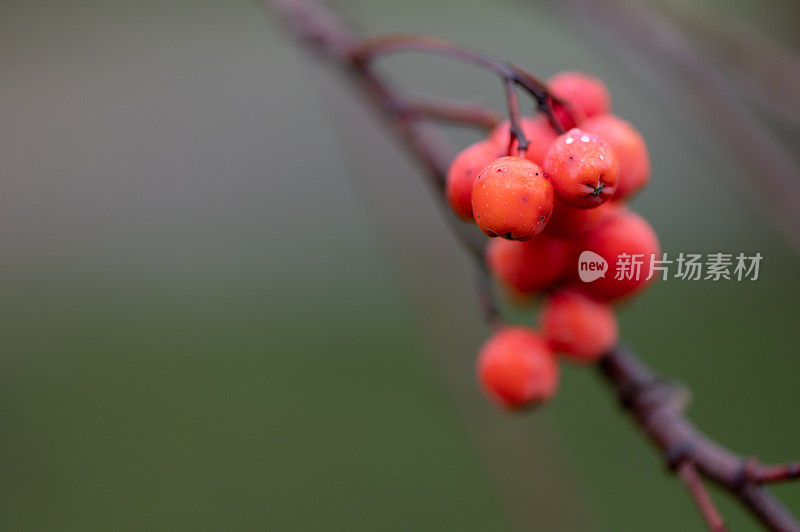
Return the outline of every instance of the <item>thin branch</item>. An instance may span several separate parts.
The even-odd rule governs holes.
[[[440,55],[476,66],[496,75],[506,82],[510,80],[527,91],[536,101],[538,110],[544,113],[558,133],[563,133],[564,129],[552,109],[551,102],[560,104],[571,114],[571,107],[565,102],[549,92],[546,84],[526,70],[514,64],[499,61],[445,40],[427,35],[397,34],[382,36],[363,40],[351,53],[352,60],[358,64],[367,64],[379,58],[393,53],[413,51]]]
[[[496,111],[481,106],[456,102],[452,102],[428,100],[415,100],[400,104],[396,112],[411,117],[438,121],[442,122],[474,127],[485,130],[491,130],[502,120]]]
[[[695,503],[709,530],[713,532],[727,532],[727,528],[719,512],[713,502],[704,484],[703,480],[698,473],[694,465],[690,461],[685,461],[677,468],[677,474],[684,484]]]
[[[794,463],[775,465],[763,465],[757,466],[755,470],[750,476],[751,480],[758,483],[777,483],[800,479],[800,463]]]
[[[800,526],[792,515],[762,484],[794,478],[798,475],[796,465],[752,467],[753,462],[728,450],[699,431],[683,414],[686,394],[678,387],[658,376],[631,352],[619,346],[600,360],[599,369],[639,428],[662,453],[687,486],[707,522],[719,528],[722,522],[700,481],[701,476],[727,490],[770,530],[781,532],[800,532]],[[451,157],[442,138],[419,124],[419,117],[398,111],[400,100],[389,83],[371,69],[368,59],[393,51],[414,50],[438,53],[466,60],[499,74],[504,80],[510,78],[533,94],[540,106],[554,124],[560,127],[547,100],[551,97],[542,83],[518,67],[494,61],[441,40],[416,36],[397,36],[373,40],[367,46],[361,45],[334,16],[312,0],[264,0],[282,13],[295,34],[349,72],[374,106],[382,112],[426,169],[432,187],[442,199],[446,172]],[[482,273],[479,284],[483,304],[490,321],[498,320],[499,316],[483,266],[483,243],[475,240],[476,232],[464,223],[453,226],[457,236],[478,262]]]
[[[425,170],[428,182],[438,195],[444,190],[447,170],[452,158],[452,150],[443,136],[419,123],[416,117],[400,112],[404,104],[389,83],[375,73],[367,61],[358,58],[365,48],[334,14],[313,0],[261,0],[267,5],[282,15],[287,26],[301,42],[345,70],[358,85],[375,108],[381,112]],[[473,227],[457,220],[451,214],[446,219],[458,240],[480,265],[483,261],[483,239],[479,238]]]
[[[618,347],[600,360],[599,370],[617,394],[624,409],[631,413],[638,426],[656,447],[663,452],[669,464],[676,464],[683,460],[692,462],[700,474],[730,492],[770,530],[784,532],[800,532],[800,525],[782,504],[764,488],[749,478],[747,473],[749,460],[730,451],[700,432],[683,414],[681,401],[676,400],[675,388],[648,368],[633,353],[622,347]]]
[[[510,131],[508,153],[511,154],[514,141],[517,141],[517,149],[520,155],[523,157],[529,146],[529,141],[526,136],[521,125],[521,116],[519,102],[515,89],[513,78],[504,78],[503,82],[508,109]]]
[[[492,285],[492,281],[488,271],[484,263],[481,263],[478,269],[476,283],[480,306],[487,323],[496,328],[502,326],[504,322],[495,295]]]
[[[425,35],[393,34],[362,40],[352,54],[353,60],[359,63],[371,62],[377,58],[399,52],[415,51],[430,54],[436,54],[477,66],[502,78],[513,78],[515,74],[512,66],[507,63],[495,60],[466,48],[436,37]],[[546,94],[547,90],[545,84],[537,80],[532,90],[538,93]]]

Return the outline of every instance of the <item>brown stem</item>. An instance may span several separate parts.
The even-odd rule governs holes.
[[[481,106],[452,102],[425,100],[417,100],[400,104],[396,112],[415,118],[421,118],[455,124],[475,127],[485,130],[491,130],[502,120],[496,111]]]
[[[677,474],[684,484],[694,501],[704,519],[708,528],[713,532],[727,532],[727,528],[703,482],[694,465],[690,461],[685,461],[677,468]]]
[[[676,398],[674,386],[660,378],[631,352],[620,346],[602,359],[598,368],[617,394],[623,407],[631,413],[638,426],[657,448],[663,452],[669,465],[674,467],[684,461],[690,461],[704,477],[729,491],[770,530],[785,532],[800,532],[800,526],[792,515],[763,487],[749,477],[748,470],[749,460],[730,451],[700,432],[683,414],[682,405]]]
[[[538,109],[546,115],[555,129],[560,133],[564,133],[564,128],[553,112],[551,102],[560,103],[571,113],[569,105],[549,92],[547,85],[525,69],[511,63],[501,62],[442,39],[425,35],[398,34],[384,36],[363,40],[351,53],[351,59],[358,64],[366,64],[382,56],[394,53],[414,51],[441,55],[477,66],[498,76],[505,82],[510,81],[526,90],[536,101]]]
[[[751,475],[751,479],[755,482],[762,483],[775,483],[793,480],[800,478],[800,463],[788,463],[790,464],[772,465],[765,465],[757,466],[755,470]]]
[[[518,98],[515,89],[514,82],[510,77],[503,80],[508,110],[510,128],[509,143],[507,151],[509,155],[519,155],[524,157],[529,145],[529,141],[522,128],[521,123],[521,116]],[[517,141],[517,154],[512,153],[513,143]]]
[[[359,63],[367,63],[379,57],[399,52],[415,51],[424,53],[441,55],[474,65],[504,78],[513,78],[515,74],[513,68],[509,64],[495,60],[440,38],[426,35],[392,34],[363,40],[352,53],[352,59]],[[548,90],[545,85],[537,80],[532,90],[538,93],[546,95]]]
[[[684,400],[677,387],[659,377],[631,352],[621,346],[604,357],[597,367],[620,399],[624,409],[632,415],[638,427],[665,456],[671,469],[679,474],[697,503],[706,521],[716,526],[722,522],[700,482],[701,477],[718,485],[732,494],[769,530],[783,532],[800,532],[800,526],[792,515],[761,483],[796,478],[798,474],[796,465],[753,467],[753,462],[728,450],[699,431],[683,414]],[[383,113],[425,168],[435,191],[443,197],[445,177],[450,158],[442,138],[420,125],[418,115],[398,112],[400,100],[390,85],[370,68],[368,59],[390,51],[411,50],[440,53],[477,64],[508,79],[509,68],[514,82],[532,93],[540,107],[555,125],[561,128],[547,101],[550,96],[543,84],[518,67],[493,61],[440,40],[427,37],[396,36],[369,41],[367,46],[361,45],[336,17],[312,0],[264,0],[284,15],[289,26],[297,36],[349,72],[376,108]],[[475,240],[475,231],[465,224],[458,224],[453,227],[457,236],[480,263],[482,296],[487,315],[493,322],[499,318],[483,267],[483,243]]]

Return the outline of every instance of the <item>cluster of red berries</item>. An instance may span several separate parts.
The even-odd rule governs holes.
[[[478,362],[478,377],[489,395],[508,408],[520,408],[550,400],[558,386],[557,352],[578,363],[595,361],[617,343],[617,322],[611,305],[643,289],[649,281],[643,276],[615,276],[620,255],[652,257],[660,253],[658,238],[648,223],[625,206],[625,202],[649,181],[650,161],[643,138],[631,124],[610,113],[611,104],[608,90],[598,78],[575,72],[564,72],[548,80],[549,91],[568,106],[553,104],[554,115],[568,131],[559,136],[546,116],[523,117],[520,125],[530,144],[523,152],[512,138],[508,121],[499,125],[485,140],[467,147],[452,161],[447,180],[447,199],[457,215],[466,220],[473,220],[484,233],[492,237],[486,255],[488,269],[516,300],[545,295],[539,331],[523,326],[507,326],[497,331],[481,349]],[[589,250],[607,261],[609,274],[584,284],[578,278],[578,255]]]

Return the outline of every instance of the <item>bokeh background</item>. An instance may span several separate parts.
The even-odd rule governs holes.
[[[560,395],[548,408],[516,418],[489,406],[474,384],[474,353],[487,334],[472,288],[474,267],[455,243],[421,174],[337,73],[295,46],[269,12],[254,1],[184,0],[101,1],[3,0],[0,6],[0,524],[4,530],[408,530],[666,531],[704,529],[687,494],[625,417],[592,369],[565,367]],[[363,34],[404,31],[433,33],[524,65],[545,78],[560,69],[583,69],[603,77],[613,92],[615,110],[642,129],[652,152],[654,180],[633,206],[652,221],[667,252],[760,252],[764,257],[758,282],[661,282],[621,312],[622,335],[649,363],[693,389],[692,418],[713,436],[739,451],[776,462],[800,456],[799,358],[797,218],[762,191],[780,175],[798,178],[800,8],[795,0],[616,1],[336,0],[330,4]],[[481,72],[438,59],[403,56],[385,63],[402,87],[497,104],[499,84]],[[712,492],[733,530],[755,530],[756,524],[724,494]],[[800,513],[800,486],[786,486],[776,493]],[[627,22],[628,15],[659,24],[661,34]],[[470,142],[475,135],[453,131],[454,145]]]

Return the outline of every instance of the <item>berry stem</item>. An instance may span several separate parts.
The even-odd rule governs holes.
[[[502,120],[496,111],[477,105],[467,104],[459,102],[437,101],[428,99],[422,100],[410,101],[400,104],[395,113],[416,118],[422,118],[430,120],[467,126],[471,126],[488,131],[495,127]]]
[[[516,92],[513,78],[508,77],[504,77],[503,82],[508,110],[510,128],[509,145],[507,151],[508,155],[517,155],[524,157],[529,145],[529,141],[526,136],[521,126],[521,116],[519,102]],[[517,143],[517,154],[512,154],[512,149],[515,140]]]
[[[501,78],[505,85],[509,83],[522,87],[536,102],[538,110],[544,113],[559,134],[565,131],[552,109],[551,102],[559,103],[569,110],[569,105],[549,92],[547,85],[525,69],[510,63],[498,61],[443,39],[425,35],[403,34],[393,34],[362,40],[350,53],[350,60],[357,64],[367,64],[380,57],[399,52],[420,52],[441,55],[470,64],[494,74]],[[510,95],[506,86],[506,97],[510,107]]]
[[[485,260],[479,264],[476,283],[479,300],[486,322],[495,328],[501,327],[505,324],[492,285],[492,279],[485,265]]]
[[[794,517],[762,484],[800,478],[800,467],[794,464],[774,466],[754,466],[752,461],[732,452],[699,431],[683,414],[684,401],[674,385],[659,377],[632,352],[620,346],[604,356],[597,367],[640,429],[658,450],[664,453],[695,499],[711,530],[719,530],[722,522],[699,481],[705,479],[728,491],[768,529],[777,532],[800,532],[800,526]],[[374,106],[382,112],[427,171],[430,183],[445,205],[444,185],[451,152],[440,136],[420,125],[420,115],[400,112],[400,100],[391,85],[369,67],[369,59],[396,51],[417,51],[441,54],[477,65],[519,85],[532,95],[557,130],[564,132],[548,101],[564,103],[550,95],[545,85],[529,73],[511,64],[495,61],[442,40],[430,37],[407,35],[382,37],[359,43],[337,17],[313,0],[262,0],[284,16],[288,27],[304,43],[347,71]],[[455,234],[475,259],[483,273],[483,245],[469,225],[452,223]],[[488,279],[483,274],[478,285],[488,320],[499,323],[500,319]],[[447,221],[456,222],[450,215]]]

